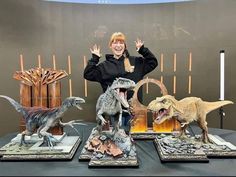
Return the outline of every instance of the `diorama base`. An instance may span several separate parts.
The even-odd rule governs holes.
[[[132,132],[130,133],[132,138],[136,140],[150,140],[148,139],[153,140],[155,139],[157,135],[164,134],[170,134],[179,132],[180,131],[168,132],[157,132],[153,131],[150,127],[146,132]]]
[[[213,135],[209,134],[209,138],[214,142],[212,143],[204,143],[201,141],[201,137],[200,135],[196,135],[195,137],[188,136],[184,138],[178,138],[173,135],[167,135],[161,134],[155,138],[154,143],[158,152],[161,162],[209,162],[208,156],[209,157],[214,157],[229,158],[227,157],[235,158],[236,156],[236,146],[230,143],[225,141],[217,135]]]
[[[126,135],[124,130],[120,129],[113,138],[115,140],[111,140],[111,135],[112,129],[111,127],[109,131],[103,131],[101,135],[97,132],[96,128],[94,128],[85,144],[84,148],[83,148],[79,157],[80,161],[84,160],[89,161],[89,167],[138,167],[138,162],[135,145],[134,145],[130,136]],[[102,145],[106,145],[105,144],[106,141],[111,141],[114,146],[114,144],[120,149],[120,154],[116,156],[106,153],[108,150],[107,151],[102,153],[98,151],[91,150],[91,146],[90,144],[96,139],[101,139]],[[113,145],[109,144],[105,146],[109,147]],[[114,153],[117,153],[118,150],[115,150]],[[110,152],[112,153],[112,149]]]
[[[20,144],[21,134],[19,134],[14,138],[7,144],[0,148],[0,160],[5,161],[13,161],[38,160],[68,160],[72,159],[78,147],[81,142],[81,140],[79,136],[66,136],[65,132],[63,135],[54,135],[54,139],[55,138],[61,142],[56,144],[52,147],[45,146],[42,139],[38,138],[37,134],[33,134],[32,136],[26,136],[25,140],[27,144],[25,145],[20,146]]]

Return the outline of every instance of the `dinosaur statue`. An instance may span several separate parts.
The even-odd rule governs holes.
[[[114,134],[118,131],[122,121],[122,113],[123,111],[122,106],[125,108],[129,108],[129,105],[127,99],[127,91],[132,89],[136,86],[135,82],[129,79],[118,77],[120,78],[115,79],[110,87],[108,87],[106,91],[102,94],[100,96],[97,101],[96,108],[96,113],[97,129],[100,133],[102,129],[102,126],[106,124],[107,122],[103,116],[117,116],[118,114],[118,121],[116,117],[115,118],[114,126],[113,130],[113,134]]]
[[[74,106],[81,110],[82,109],[79,104],[81,103],[85,103],[85,100],[79,97],[69,97],[65,99],[60,107],[53,108],[39,107],[25,107],[20,104],[13,99],[9,97],[4,95],[0,95],[0,97],[7,99],[14,107],[18,113],[19,111],[23,116],[25,120],[26,125],[26,129],[22,133],[20,145],[26,144],[25,139],[25,135],[31,136],[38,127],[37,132],[37,133],[40,138],[43,137],[48,146],[53,147],[53,142],[59,142],[51,135],[53,134],[46,132],[50,129],[49,128],[53,127],[58,124],[61,126],[65,126],[68,125],[75,129],[77,131],[73,126],[73,123],[75,123],[75,120],[65,123],[61,122],[60,118],[61,118],[66,111],[71,107]],[[79,124],[83,124],[81,123],[76,123]]]
[[[200,98],[196,97],[187,97],[178,101],[173,96],[169,95],[165,95],[161,97],[158,97],[154,100],[150,102],[147,108],[150,111],[156,114],[157,116],[154,120],[157,124],[161,124],[163,122],[168,119],[175,118],[181,123],[180,137],[184,136],[185,135],[185,131],[189,123],[196,121],[201,129],[202,129],[202,140],[204,143],[213,142],[209,139],[208,135],[208,131],[206,119],[206,115],[210,112],[218,108],[228,104],[233,104],[233,102],[231,101],[224,101],[208,102],[204,101]]]

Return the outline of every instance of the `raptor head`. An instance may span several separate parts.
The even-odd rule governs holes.
[[[166,96],[158,97],[154,100],[150,102],[147,108],[150,111],[154,113],[155,113],[156,117],[154,118],[154,122],[158,123],[156,124],[160,124],[162,123],[166,120],[171,118],[176,115],[176,112],[181,112],[183,111],[179,109],[176,104],[177,101],[173,96],[169,95],[164,95]]]
[[[67,107],[74,107],[72,106],[76,107],[80,110],[82,110],[82,107],[80,105],[81,103],[85,103],[85,100],[83,98],[77,97],[68,97],[63,101],[62,105],[63,105]]]
[[[129,105],[127,99],[127,91],[130,90],[134,89],[136,85],[135,82],[129,79],[118,77],[120,78],[115,79],[112,84],[110,88],[114,91],[114,95],[119,102],[126,108],[129,108]]]

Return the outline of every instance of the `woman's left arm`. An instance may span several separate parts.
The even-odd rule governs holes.
[[[155,56],[148,48],[144,47],[144,45],[143,45],[139,48],[138,53],[142,55],[144,59],[143,60],[143,69],[144,75],[152,71],[158,66],[158,62],[156,57]]]

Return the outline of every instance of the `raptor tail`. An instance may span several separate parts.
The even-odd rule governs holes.
[[[0,95],[0,97],[7,99],[14,107],[15,108],[17,112],[21,112],[22,110],[22,105],[18,103],[18,102],[13,99],[9,97],[4,95]]]
[[[204,102],[205,108],[207,108],[207,113],[211,111],[226,105],[231,104],[235,104],[231,101],[227,100],[223,101],[219,101],[213,102]]]

